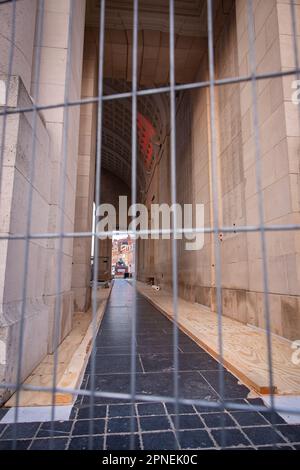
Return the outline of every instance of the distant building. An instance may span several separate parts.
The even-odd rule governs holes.
[[[114,239],[112,243],[112,274],[115,274],[115,270],[118,263],[121,259],[127,267],[126,273],[127,271],[131,275],[134,271],[134,243],[132,239],[128,236],[121,239]]]

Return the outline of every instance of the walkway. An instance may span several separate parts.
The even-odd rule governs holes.
[[[180,431],[176,439],[174,428],[174,408],[171,404],[160,403],[138,402],[135,406],[135,447],[150,450],[183,448],[201,449],[220,448],[221,440],[222,413],[195,406],[180,406]],[[130,393],[130,366],[131,320],[134,291],[129,282],[119,280],[115,282],[97,338],[95,386],[97,390],[124,393]],[[137,365],[136,388],[138,393],[149,395],[172,396],[173,388],[172,323],[160,313],[141,295],[137,293],[137,326],[136,345],[138,356]],[[286,425],[281,417],[276,416],[276,425],[272,428],[269,414],[250,411],[223,413],[226,430],[226,447],[231,448],[241,447],[253,449],[268,448],[300,448],[300,426]],[[179,333],[179,392],[181,397],[193,399],[219,400],[218,371],[218,363],[193,342],[184,333]],[[131,407],[128,402],[110,399],[97,398],[94,408],[94,449],[118,450],[129,449],[130,441],[130,425]],[[77,397],[69,421],[55,422],[55,437],[53,441],[55,449],[87,449],[89,437],[89,397]],[[19,440],[18,449],[49,449],[50,423],[44,423],[23,423],[18,425]],[[248,404],[263,404],[259,399],[247,399],[250,389],[238,383],[233,375],[225,371],[225,392],[227,400]],[[11,448],[13,425],[0,425],[0,449]],[[91,385],[90,364],[88,364],[82,386],[88,389]]]

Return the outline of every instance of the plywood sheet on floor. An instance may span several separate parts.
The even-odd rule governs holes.
[[[222,321],[224,365],[242,381],[260,394],[270,394],[267,344],[265,332],[223,316]],[[178,322],[181,329],[185,332],[196,342],[214,357],[218,358],[219,350],[218,327],[218,316],[207,308],[178,298]],[[292,363],[291,358],[293,350],[290,342],[272,334],[272,358],[274,381],[274,392],[283,395],[300,395],[300,368]],[[173,299],[171,293],[153,290],[150,286],[137,282],[138,290],[143,295],[163,313],[172,319],[173,315]]]
[[[70,388],[75,389],[80,385],[90,353],[92,337],[93,337],[92,316],[91,311],[83,313],[74,313],[73,326],[71,331],[58,348],[57,388]],[[29,377],[25,380],[24,385],[44,387],[53,387],[53,377],[54,355],[52,354],[46,356],[43,361],[39,364]],[[19,395],[19,407],[48,406],[52,405],[52,394],[47,392],[32,391],[22,390]],[[97,330],[100,325],[111,289],[99,289],[98,294],[97,325]],[[68,405],[73,403],[74,396],[68,393],[57,393],[55,400],[56,405]],[[5,404],[6,407],[12,407],[16,405],[16,393]]]

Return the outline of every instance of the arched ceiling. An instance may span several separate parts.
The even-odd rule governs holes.
[[[131,101],[128,99],[104,101],[103,123],[102,156],[102,163],[103,167],[120,177],[129,187],[131,184],[131,160],[132,156],[131,141],[131,130],[132,124]],[[168,103],[164,95],[152,97],[148,96],[138,99],[138,142],[137,177],[138,189],[144,189],[153,172],[155,161],[158,156],[168,131],[167,126],[169,121],[168,116]],[[122,81],[109,79],[105,79],[104,84],[104,90],[105,94],[111,94],[130,90],[130,84]],[[146,123],[149,123],[153,132],[148,136],[147,131],[143,132]],[[145,144],[151,148],[151,154],[145,150]]]

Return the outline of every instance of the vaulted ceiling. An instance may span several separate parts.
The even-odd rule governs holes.
[[[146,96],[138,99],[138,119],[137,123],[138,135],[137,183],[140,189],[145,189],[154,169],[155,163],[160,153],[168,131],[169,113],[168,98],[164,95],[158,95],[154,97]],[[131,101],[127,99],[121,100],[113,100],[104,102],[103,122],[102,161],[103,167],[120,177],[129,187],[131,183],[131,155],[132,151],[131,144],[132,115],[131,108]],[[126,82],[112,79],[104,79],[104,90],[105,94],[112,94],[130,90],[130,84]],[[148,132],[150,127],[152,132]]]

